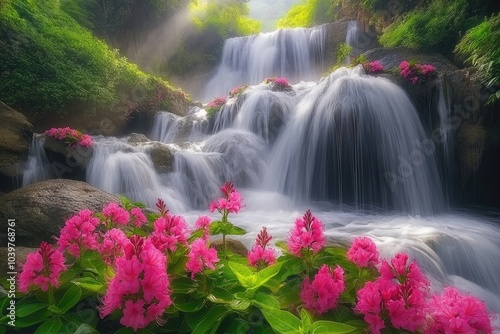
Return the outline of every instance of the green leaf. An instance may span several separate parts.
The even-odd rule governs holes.
[[[60,308],[55,305],[49,305],[48,308],[49,311],[55,314],[58,314],[59,315],[63,313],[61,311]]]
[[[50,316],[54,314],[46,308],[44,308],[32,313],[28,316],[24,317],[16,317],[16,323],[15,321],[16,328],[24,328],[33,326],[39,323],[41,323],[48,319],[49,315]]]
[[[99,333],[96,329],[91,326],[87,324],[81,324],[76,330],[74,333],[75,334],[99,334]]]
[[[229,260],[228,265],[235,275],[242,286],[247,289],[255,287],[257,281],[257,277],[247,265],[240,264],[235,262],[230,261]]]
[[[267,305],[257,302],[253,302],[261,311],[264,316],[271,326],[276,332],[281,333],[295,334],[300,333],[301,325],[302,324],[300,320],[290,312],[274,308],[268,307]]]
[[[175,308],[182,312],[196,312],[200,310],[205,304],[206,303],[206,299],[199,299],[197,300],[196,300],[184,303],[174,303]]]
[[[48,320],[41,324],[34,333],[35,334],[60,333],[59,332],[63,324],[60,318],[56,318],[54,319]]]
[[[359,332],[358,328],[346,324],[330,321],[321,320],[323,321],[317,321],[313,323],[311,328],[313,334],[318,334],[322,333],[329,334],[343,334]]]
[[[197,289],[195,282],[195,281],[185,277],[181,277],[171,280],[170,285],[172,292],[177,293],[191,293]]]
[[[78,286],[76,285],[72,285],[65,293],[57,305],[63,314],[67,312],[69,310],[79,302],[82,295],[82,289]]]
[[[104,280],[103,274],[104,275],[106,269],[106,265],[102,259],[99,253],[95,251],[85,251],[79,261],[80,266],[85,270],[92,272],[98,275]]]
[[[83,289],[88,291],[95,292],[102,294],[106,293],[106,285],[102,283],[96,279],[91,277],[82,277],[72,280],[71,282]]]
[[[223,229],[223,225],[221,221],[215,221],[210,224],[210,234],[213,235],[218,235],[222,233]]]
[[[281,306],[278,300],[271,295],[266,294],[262,292],[260,292],[255,295],[254,300],[262,304],[272,308],[280,309],[282,307]]]
[[[195,325],[192,334],[202,334],[207,333],[214,329],[216,329],[225,316],[230,312],[225,306],[221,305],[216,305],[203,315],[203,316],[200,320],[193,325]]]
[[[260,286],[266,283],[268,280],[277,275],[281,268],[283,264],[284,263],[277,263],[273,265],[266,268],[262,270],[257,273],[257,286]]]
[[[229,230],[227,233],[227,234],[232,235],[245,235],[247,233],[246,230],[243,229],[239,227],[233,225]]]
[[[312,319],[309,313],[303,308],[300,310],[300,314],[302,322],[302,327],[306,333],[309,333],[310,329],[311,329]]]
[[[25,317],[45,308],[47,308],[48,304],[38,303],[34,303],[32,304],[25,304],[21,306],[17,305],[16,310],[16,317]]]

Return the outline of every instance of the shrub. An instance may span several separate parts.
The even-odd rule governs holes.
[[[402,61],[399,66],[400,74],[404,79],[408,81],[414,85],[418,85],[436,77],[437,75],[436,69],[434,66],[426,64],[418,64],[413,61]]]
[[[58,140],[63,141],[71,146],[79,145],[85,147],[90,147],[93,143],[92,138],[89,134],[84,134],[72,128],[67,127],[65,128],[52,128],[44,132],[44,134],[54,139]]]
[[[227,101],[225,97],[218,97],[208,103],[205,107],[205,109],[209,118],[210,118],[214,117],[217,112],[224,106]]]
[[[498,47],[500,44],[500,14],[497,14],[468,31],[457,46],[455,52],[468,57],[468,61],[478,68],[483,78],[483,82],[485,86],[493,91],[488,102],[492,102],[500,99],[500,51]]]

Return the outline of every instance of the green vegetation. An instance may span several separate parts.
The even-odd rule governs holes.
[[[380,41],[383,46],[390,47],[401,46],[416,49],[420,49],[432,51],[438,50],[447,55],[451,53],[459,38],[460,31],[464,31],[471,26],[475,19],[468,16],[468,2],[465,0],[442,0],[432,2],[426,7],[413,10],[404,16],[403,20],[397,22],[391,25],[381,36]]]
[[[329,22],[333,22],[337,17],[335,14],[335,9],[339,0],[306,0],[305,3],[301,3],[293,6],[286,15],[286,16],[278,21],[277,26],[279,28],[308,27]]]
[[[48,113],[79,112],[95,112],[121,106],[129,111],[139,110],[168,104],[168,98],[175,94],[184,99],[184,93],[174,90],[163,80],[140,71],[138,67],[119,56],[117,51],[111,50],[106,43],[94,37],[91,32],[77,23],[61,6],[60,2],[56,0],[39,1],[33,0],[6,0],[0,10],[0,100],[15,108],[39,117]]]
[[[483,77],[484,81],[486,87],[494,91],[490,98],[489,102],[500,100],[500,14],[497,14],[488,20],[469,30],[456,47],[456,51],[460,54],[468,56],[468,60],[475,66],[477,66]]]

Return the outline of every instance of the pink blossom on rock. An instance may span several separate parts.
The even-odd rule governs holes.
[[[207,268],[215,271],[215,265],[219,260],[218,255],[216,249],[207,247],[207,241],[202,238],[198,238],[191,244],[190,251],[188,255],[188,261],[186,264],[186,270],[191,272],[191,278],[194,279],[195,275],[200,272]]]
[[[297,218],[288,240],[288,246],[291,253],[300,258],[302,250],[312,250],[314,253],[318,253],[321,248],[325,245],[326,240],[324,236],[324,228],[322,223],[320,220],[313,216],[309,209],[302,218]]]
[[[344,271],[339,265],[333,270],[326,265],[323,265],[315,276],[311,283],[308,277],[304,281],[301,288],[300,296],[307,309],[316,313],[317,314],[321,314],[335,308],[339,297],[345,289],[344,276]]]
[[[65,226],[61,230],[60,235],[57,242],[61,250],[62,251],[67,250],[72,255],[79,258],[81,251],[86,249],[89,250],[98,248],[97,235],[95,230],[100,220],[94,217],[92,211],[85,209],[70,218],[65,222]]]
[[[103,208],[102,212],[103,216],[113,223],[116,223],[120,225],[124,225],[128,224],[130,219],[130,215],[128,211],[127,211],[116,203],[114,202],[110,202],[107,206]]]
[[[19,277],[19,289],[23,292],[28,292],[30,287],[33,286],[39,288],[43,291],[47,291],[50,286],[59,287],[59,278],[61,274],[66,268],[63,255],[60,250],[53,249],[51,245],[46,242],[42,242],[38,251],[28,254],[27,258],[22,271]]]
[[[366,237],[359,237],[355,238],[351,247],[347,253],[347,257],[350,261],[354,263],[359,267],[375,267],[378,263],[378,251],[376,246],[374,242],[370,238]]]
[[[79,141],[78,144],[84,147],[88,147],[92,146],[93,142],[92,137],[90,135],[86,134],[84,134]]]

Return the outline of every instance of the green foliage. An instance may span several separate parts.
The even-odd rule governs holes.
[[[345,62],[346,60],[350,55],[352,51],[352,47],[345,43],[343,43],[339,45],[337,51],[337,65],[339,65]]]
[[[248,5],[243,1],[232,0],[220,2],[216,1],[209,1],[206,3],[199,3],[191,5],[191,11],[195,25],[202,31],[213,29],[221,36],[225,39],[236,36],[241,36],[255,34],[261,32],[261,23],[248,17],[249,11]]]
[[[401,46],[416,49],[420,49],[432,51],[438,50],[444,54],[449,54],[458,40],[460,31],[465,31],[475,19],[468,17],[468,2],[465,0],[438,0],[432,2],[426,7],[420,7],[409,12],[400,20],[390,25],[380,38],[380,43],[386,47],[394,47]]]
[[[292,7],[284,17],[278,20],[277,27],[280,28],[307,27],[335,21],[337,17],[335,10],[339,0],[306,0],[305,3],[297,4]]]
[[[494,91],[490,97],[489,102],[500,100],[500,14],[499,13],[468,31],[457,46],[455,51],[460,54],[467,56],[469,61],[478,68],[483,77],[483,81],[486,87]]]
[[[58,113],[73,111],[96,112],[103,109],[109,109],[121,104],[122,108],[134,109],[147,107],[156,96],[171,94],[172,88],[162,80],[141,72],[136,65],[132,64],[112,50],[102,41],[96,38],[67,14],[69,3],[63,2],[64,8],[59,5],[59,1],[34,1],[7,0],[0,10],[0,76],[0,100],[22,111],[39,114]],[[141,90],[142,94],[128,98],[132,89]],[[122,99],[127,95],[127,101]],[[70,7],[77,11],[77,7]],[[166,102],[162,100],[158,104]]]

